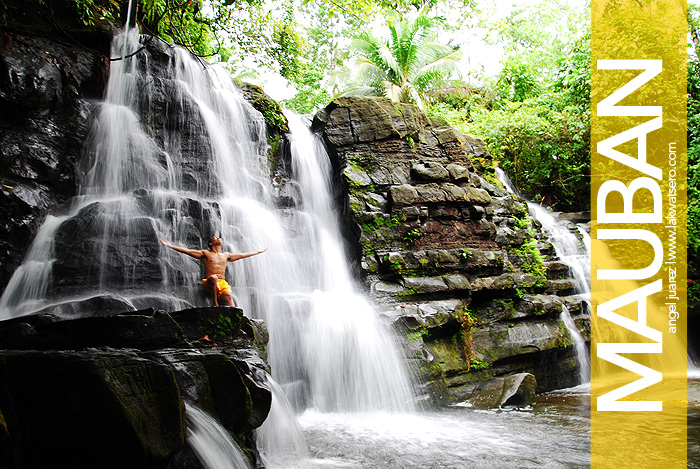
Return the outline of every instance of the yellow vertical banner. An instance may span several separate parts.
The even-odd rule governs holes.
[[[592,162],[591,291],[592,332],[591,351],[591,468],[687,468],[686,413],[687,336],[686,303],[686,2],[676,0],[593,0],[591,7]]]

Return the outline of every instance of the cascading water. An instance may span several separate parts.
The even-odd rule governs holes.
[[[541,223],[544,231],[548,234],[549,240],[560,260],[569,266],[575,283],[576,293],[583,296],[586,300],[590,302],[590,235],[579,228],[581,239],[543,207],[527,200],[528,207],[531,215]],[[567,307],[564,306],[560,317],[572,337],[579,364],[580,383],[586,383],[590,381],[590,360],[588,350],[581,334],[574,322]],[[511,193],[518,194],[517,190],[501,168],[496,168],[497,175],[501,181]]]
[[[148,55],[144,53],[128,56],[142,47],[137,30],[123,32],[113,41],[112,57],[129,57],[113,62],[105,100],[97,108],[89,142],[80,169],[83,176],[79,196],[74,198],[70,212],[60,223],[46,224],[27,258],[43,265],[43,276],[27,281],[10,282],[0,301],[0,315],[8,317],[26,314],[45,308],[70,315],[103,310],[114,311],[152,307],[174,310],[202,302],[196,287],[199,277],[197,264],[190,260],[173,256],[157,244],[158,238],[170,238],[183,244],[189,244],[215,232],[224,232],[226,207],[216,198],[219,193],[230,195],[235,187],[254,184],[239,175],[257,169],[257,178],[262,180],[264,171],[259,162],[265,159],[264,121],[258,113],[247,107],[230,81],[225,81],[215,70],[205,70],[182,50],[173,49],[162,77],[151,73]],[[219,126],[229,126],[212,133],[200,117],[210,112],[196,97],[207,85],[209,103],[217,105],[222,116]],[[25,285],[41,281],[46,295],[33,303]],[[164,109],[153,109],[149,96],[171,96]],[[229,135],[229,148],[214,144],[221,135]],[[238,177],[223,169],[239,165]]]
[[[247,103],[226,73],[192,58],[186,51],[153,42],[157,53],[136,53],[144,44],[135,29],[123,33],[113,41],[112,56],[124,58],[113,62],[105,101],[98,106],[86,154],[81,164],[82,186],[66,217],[49,217],[29,255],[0,300],[0,315],[5,318],[42,311],[68,316],[119,312],[150,307],[172,310],[208,303],[202,292],[200,267],[195,260],[161,246],[157,239],[167,239],[178,245],[201,249],[214,233],[222,237],[226,251],[243,252],[268,247],[267,253],[230,264],[227,273],[236,303],[251,317],[264,319],[270,332],[268,352],[273,375],[298,411],[310,407],[326,412],[403,411],[412,409],[412,389],[389,332],[364,298],[354,291],[329,191],[329,158],[318,140],[294,115],[289,115],[293,173],[300,192],[295,210],[280,210],[275,204],[267,156],[267,142],[263,117]],[[38,262],[46,276],[39,284],[46,292],[26,289],[29,262]]]
[[[187,441],[206,469],[251,469],[251,466],[241,450],[224,427],[206,413],[192,404],[186,402],[187,424]]]
[[[288,114],[291,137],[291,153],[295,177],[301,187],[302,210],[311,228],[317,235],[313,238],[319,283],[310,297],[311,309],[304,332],[303,353],[309,378],[313,406],[322,411],[362,411],[383,410],[406,411],[412,409],[412,397],[409,381],[389,334],[367,301],[354,290],[342,244],[338,223],[334,214],[330,197],[330,165],[328,156],[319,139],[313,136],[297,115]]]
[[[590,382],[590,361],[588,356],[589,354],[585,341],[576,326],[568,308],[564,305],[560,317],[570,334],[574,344],[579,363],[579,381],[581,384]]]
[[[270,411],[263,425],[256,430],[257,443],[265,465],[287,466],[308,457],[308,449],[302,432],[297,422],[295,412],[281,387],[275,382],[273,378],[268,376],[268,382],[272,395],[272,402]]]

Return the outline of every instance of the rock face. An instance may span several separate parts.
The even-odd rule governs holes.
[[[77,174],[75,169],[88,129],[91,101],[102,97],[109,65],[109,47],[112,35],[110,28],[94,28],[88,32],[65,13],[66,4],[56,2],[52,5],[55,22],[50,22],[46,7],[36,1],[29,0],[4,6],[3,19],[6,23],[0,32],[0,171],[2,184],[0,188],[0,216],[3,221],[0,227],[0,285],[4,287],[25,253],[39,226],[48,212],[65,202],[77,192]]]
[[[574,294],[568,266],[559,262],[537,223],[528,217],[527,205],[506,192],[495,179],[490,157],[482,142],[461,135],[441,120],[427,118],[417,107],[380,98],[339,98],[316,115],[313,128],[323,135],[335,168],[336,201],[345,220],[344,232],[353,253],[355,271],[364,277],[369,291],[384,313],[407,338],[407,353],[416,373],[427,383],[426,390],[433,403],[442,404],[468,400],[478,383],[491,378],[526,372],[536,376],[538,392],[576,384],[578,367],[570,334],[560,318],[564,305],[570,310],[582,332],[588,334],[589,322],[586,303]]]
[[[0,163],[2,178],[0,213],[4,221],[0,228],[0,289],[4,289],[45,219],[44,228],[56,221],[53,229],[46,228],[39,252],[52,252],[48,258],[39,259],[40,271],[29,274],[50,304],[48,311],[65,316],[98,311],[109,313],[151,307],[169,310],[202,304],[201,287],[192,285],[199,274],[186,278],[177,271],[193,269],[168,268],[174,277],[166,282],[186,300],[176,305],[170,296],[157,294],[165,281],[164,266],[167,262],[157,238],[165,237],[156,220],[182,220],[175,229],[186,238],[182,243],[194,246],[218,231],[222,206],[212,195],[220,193],[219,181],[212,170],[211,138],[202,120],[196,100],[183,93],[174,66],[179,51],[164,42],[145,35],[133,60],[144,74],[134,108],[151,144],[148,150],[159,164],[149,167],[139,166],[143,175],[161,174],[165,167],[176,168],[177,199],[166,201],[148,184],[131,187],[123,193],[132,199],[128,206],[111,199],[82,199],[86,204],[68,202],[86,185],[90,172],[107,158],[97,150],[105,105],[101,102],[111,67],[109,46],[112,36],[93,28],[92,35],[75,29],[69,18],[57,18],[62,28],[98,49],[87,49],[74,42],[56,39],[50,29],[57,25],[32,25],[20,6],[10,8],[12,27],[0,33],[4,45],[0,50]],[[268,133],[252,136],[261,149],[268,149],[271,161],[282,151],[282,134],[288,127],[280,106],[257,89],[247,86],[244,96],[263,113]],[[31,0],[25,7],[30,14],[32,7],[44,12],[38,19],[51,17]],[[11,288],[7,298],[20,297],[28,290]],[[51,7],[75,6],[71,0],[56,0]],[[128,298],[114,293],[114,289],[128,290]],[[15,278],[16,285],[30,283],[30,279]],[[253,118],[248,113],[239,122],[246,124]],[[128,128],[130,136],[137,135],[135,128]],[[127,211],[123,221],[114,222]],[[172,261],[181,268],[184,261]],[[70,303],[63,299],[74,296]]]
[[[265,346],[268,339],[263,324],[247,319],[238,308],[199,308],[171,313],[149,310],[113,316],[59,321],[48,315],[34,315],[0,323],[0,333],[5,349],[0,351],[0,467],[28,468],[51,467],[103,467],[182,468],[199,466],[186,443],[185,401],[195,404],[221,423],[243,447],[253,463],[258,456],[252,431],[265,420],[271,404],[271,394],[267,385]]]

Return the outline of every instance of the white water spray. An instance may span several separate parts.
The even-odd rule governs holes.
[[[590,360],[588,350],[584,339],[576,326],[568,308],[564,304],[560,317],[569,332],[574,344],[579,364],[579,381],[581,384],[590,382]]]
[[[252,469],[250,464],[239,447],[224,427],[206,413],[192,404],[186,402],[187,424],[187,441],[202,462],[206,469]]]
[[[297,416],[282,389],[272,378],[268,376],[268,382],[272,395],[272,401],[270,411],[262,426],[256,430],[256,440],[265,466],[287,467],[309,457],[308,449],[301,430],[296,420]]]

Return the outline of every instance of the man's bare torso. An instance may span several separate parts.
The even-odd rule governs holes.
[[[225,278],[226,265],[230,254],[227,252],[214,252],[206,250],[202,250],[202,256],[201,258],[205,271],[206,278],[212,275],[218,275],[221,280]]]

